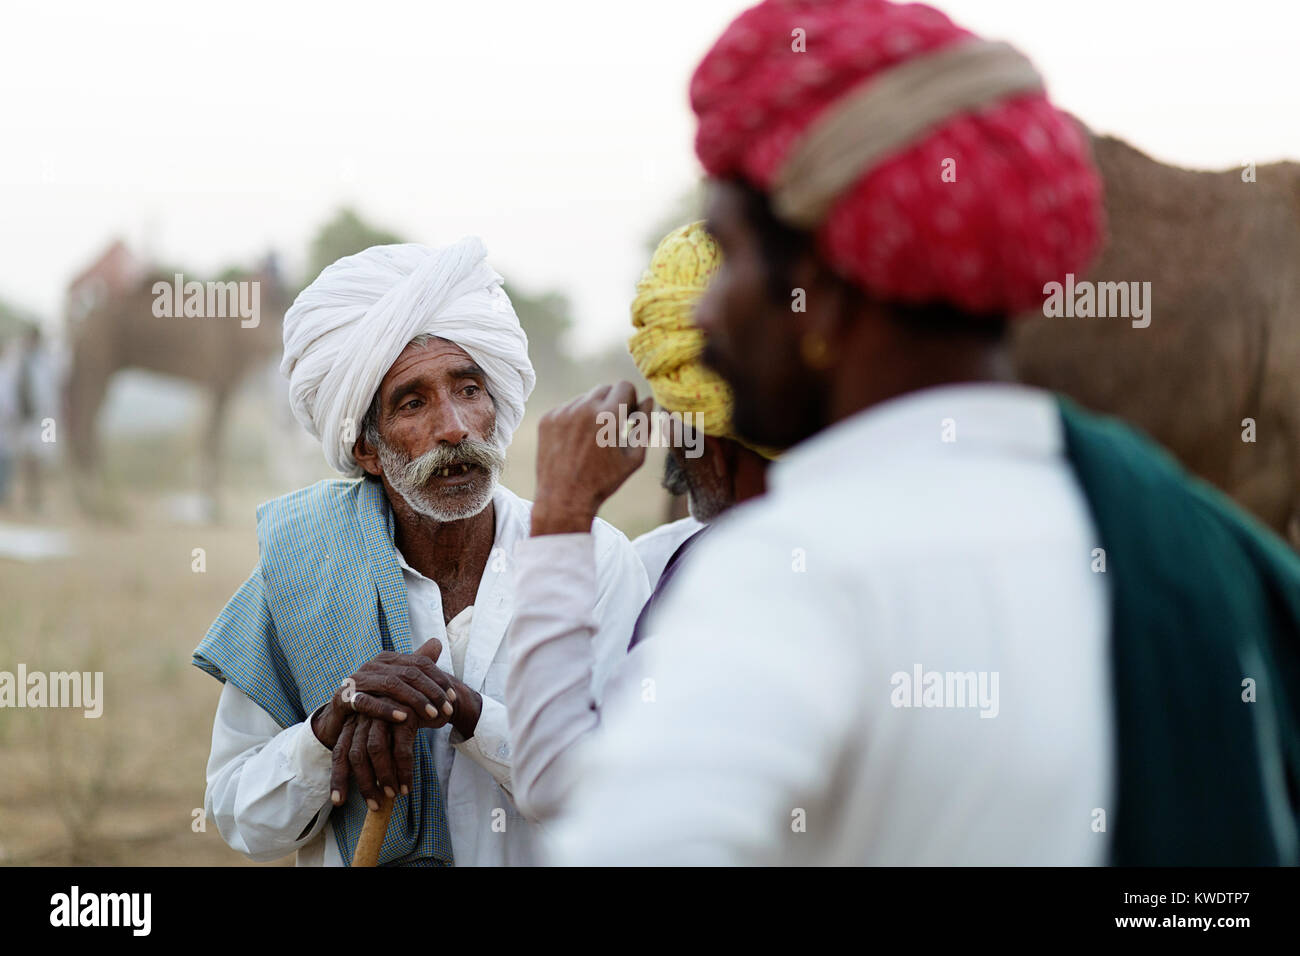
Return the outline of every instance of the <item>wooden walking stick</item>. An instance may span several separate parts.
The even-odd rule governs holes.
[[[380,806],[377,811],[368,810],[358,842],[351,863],[352,867],[377,867],[380,850],[384,841],[395,799],[384,794],[381,798]]]

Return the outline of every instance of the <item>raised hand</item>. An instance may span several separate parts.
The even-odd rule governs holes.
[[[610,432],[604,412],[621,421],[620,406],[629,414],[639,411],[648,415],[653,407],[653,397],[648,397],[638,404],[635,388],[624,380],[612,386],[601,386],[546,413],[539,423],[537,471],[537,485],[532,512],[532,535],[588,532],[600,507],[645,460],[645,446],[630,447],[620,441],[600,440]]]

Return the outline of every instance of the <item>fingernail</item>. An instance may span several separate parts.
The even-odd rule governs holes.
[[[379,806],[378,802],[372,799],[367,799],[367,804],[368,808],[372,811],[379,811]]]
[[[400,787],[400,791],[402,795],[409,795],[409,787],[404,784]]]
[[[457,700],[457,696],[454,689],[447,689],[446,696],[448,700],[453,701]]]
[[[443,711],[447,716],[451,716],[454,712],[454,709],[450,703],[444,703],[443,707]]]
[[[390,787],[385,786],[384,790],[387,797],[391,798],[395,797],[395,791]]]
[[[436,708],[431,704],[426,704],[426,712],[431,718],[435,718],[438,716],[438,712]]]
[[[341,794],[338,790],[334,790],[331,794],[331,800],[333,804],[337,806],[341,803]]]
[[[396,709],[393,713],[394,720],[400,722],[405,720],[407,716],[405,712]]]

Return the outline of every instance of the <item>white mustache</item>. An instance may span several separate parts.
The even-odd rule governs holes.
[[[478,466],[490,474],[498,473],[504,466],[504,455],[495,442],[480,441],[475,439],[466,439],[456,445],[440,445],[407,463],[403,468],[403,477],[410,485],[418,487],[424,484],[435,474],[446,468],[461,465]]]

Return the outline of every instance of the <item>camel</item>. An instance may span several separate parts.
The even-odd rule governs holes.
[[[97,503],[99,454],[96,420],[112,377],[121,370],[138,369],[166,374],[197,384],[211,399],[202,440],[201,492],[210,511],[215,514],[220,478],[220,445],[229,399],[245,375],[278,355],[282,347],[282,320],[289,296],[270,264],[255,274],[234,276],[234,281],[259,281],[260,314],[256,325],[239,317],[185,317],[179,307],[160,310],[171,314],[156,315],[160,284],[173,287],[174,275],[138,273],[120,290],[102,297],[69,324],[70,362],[64,392],[64,414],[78,494],[82,506],[94,509]]]
[[[1165,446],[1190,470],[1214,484],[1300,548],[1300,163],[1286,162],[1214,172],[1193,171],[1162,164],[1115,137],[1093,135],[1093,149],[1105,183],[1108,236],[1099,261],[1086,277],[1094,282],[1151,282],[1150,325],[1140,329],[1126,318],[1065,318],[1036,313],[1015,324],[1012,353],[1021,380],[1066,394],[1091,409],[1125,418]]]

